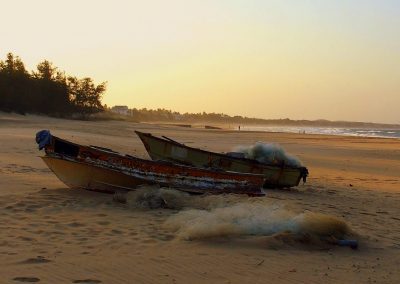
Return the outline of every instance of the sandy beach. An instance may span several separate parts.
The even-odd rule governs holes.
[[[400,140],[391,139],[217,130],[117,121],[75,121],[28,115],[24,116],[0,113],[0,267],[1,283],[400,283],[400,243]],[[35,133],[42,129],[50,129],[53,134],[79,143],[108,147],[118,151],[147,158],[145,150],[134,130],[167,136],[191,146],[216,151],[229,151],[237,145],[249,145],[259,141],[279,143],[288,152],[300,158],[310,171],[307,183],[291,190],[269,190],[264,198],[231,195],[217,196],[191,196],[178,192],[146,187],[128,194],[128,204],[115,203],[112,195],[67,188],[43,163],[34,140]],[[286,229],[299,226],[298,230],[311,230],[296,222],[307,216],[317,216],[321,213],[339,218],[345,222],[359,242],[358,250],[318,243],[300,241],[284,233]],[[152,203],[151,196],[144,198],[145,192],[152,192],[155,197],[163,193],[174,205],[172,209],[158,208]]]

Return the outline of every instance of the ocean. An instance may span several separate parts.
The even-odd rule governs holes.
[[[365,128],[344,128],[322,127],[306,127],[284,126],[241,126],[241,131],[258,131],[273,132],[296,133],[314,134],[331,135],[351,136],[370,137],[393,138],[400,138],[400,129],[391,129],[375,128],[371,129]]]

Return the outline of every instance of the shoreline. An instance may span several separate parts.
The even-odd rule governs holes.
[[[332,137],[338,136],[346,138],[347,137],[373,138],[393,139],[398,140],[399,141],[400,137],[394,137],[373,135],[369,136],[357,135],[334,134],[314,133],[310,133],[308,132],[304,133],[300,133],[289,131],[278,131],[256,130],[251,130],[243,129],[239,130],[231,127],[226,127],[230,124],[214,123],[210,122],[202,123],[183,124],[175,123],[152,122],[137,122],[143,124],[163,126],[172,127],[181,127],[186,128],[199,129],[231,132],[258,133],[267,133],[286,134],[309,135],[334,136]],[[282,127],[280,128],[289,127],[297,127],[295,126],[276,126],[270,125],[272,126],[260,126],[265,128],[272,127]],[[346,127],[320,127],[328,129],[330,128],[335,129],[339,128],[340,129],[349,129]],[[220,129],[208,129],[204,126],[214,126]],[[400,128],[394,129],[386,129],[382,128],[381,130],[400,130]],[[358,128],[361,129],[371,129],[369,128]],[[310,126],[303,126],[306,127],[312,127]]]
[[[27,121],[31,118],[35,118],[59,121],[73,122],[94,123],[117,122],[148,125],[185,128],[192,129],[202,129],[212,131],[221,131],[265,133],[288,134],[311,135],[331,136],[350,137],[371,138],[400,139],[400,137],[378,136],[349,135],[337,134],[313,133],[300,133],[288,131],[274,131],[252,130],[240,129],[242,130],[234,129],[237,127],[226,127],[234,124],[232,123],[221,123],[209,121],[195,122],[176,122],[154,121],[144,121],[138,122],[126,120],[81,120],[55,117],[33,114],[22,115],[14,113],[0,112],[0,122],[7,123]],[[240,124],[241,126],[248,127],[263,127],[268,128],[272,127],[277,128],[313,128],[336,129],[363,129],[367,130],[372,128],[370,127],[335,126],[324,126],[318,125],[314,126],[294,125],[278,125]],[[400,124],[398,127],[392,128],[376,127],[376,130],[400,130]],[[205,126],[215,126],[221,129],[206,129]]]

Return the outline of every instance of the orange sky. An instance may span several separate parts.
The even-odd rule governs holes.
[[[0,22],[0,56],[4,59],[8,51],[20,56],[31,70],[42,59],[47,59],[71,75],[92,77],[97,82],[108,81],[108,90],[103,101],[109,105],[122,104],[132,107],[166,108],[183,112],[221,112],[262,118],[323,119],[400,123],[399,107],[400,99],[400,1],[340,0],[334,1],[312,0],[230,1],[74,1],[1,1],[2,11]]]

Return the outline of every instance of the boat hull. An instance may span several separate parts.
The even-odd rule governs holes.
[[[297,186],[302,178],[305,180],[308,172],[306,168],[302,167],[298,168],[269,165],[248,159],[231,157],[224,154],[216,153],[190,147],[171,140],[159,138],[147,133],[135,131],[143,143],[152,160],[164,160],[196,167],[209,168],[218,168],[229,171],[245,173],[260,174],[264,175],[265,179],[264,188],[281,188]]]
[[[97,191],[113,193],[113,192],[123,190],[134,190],[137,186],[148,183],[148,182],[114,171],[75,161],[48,156],[42,157],[42,159],[52,172],[66,185],[71,188],[80,188]]]

